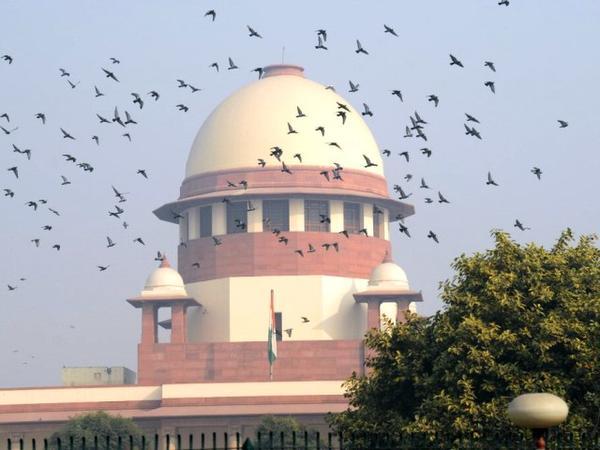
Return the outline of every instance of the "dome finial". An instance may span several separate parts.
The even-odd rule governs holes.
[[[263,69],[263,74],[262,79],[275,76],[288,75],[292,75],[302,77],[304,77],[304,68],[300,66],[291,64],[277,64],[265,66]]]
[[[388,249],[386,249],[384,257],[382,261],[382,263],[386,263],[393,262],[392,258],[391,257],[390,253]]]
[[[162,254],[161,262],[159,266],[159,268],[170,268],[171,266],[165,254]]]

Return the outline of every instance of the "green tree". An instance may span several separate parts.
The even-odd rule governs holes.
[[[94,448],[95,439],[97,439],[99,449],[104,450],[108,450],[127,449],[133,447],[140,447],[142,432],[134,422],[130,419],[119,416],[113,416],[101,411],[97,411],[76,416],[72,418],[58,431],[51,436],[51,443],[53,448],[58,448],[58,442],[60,442],[62,450],[71,448],[71,441],[73,449],[82,449],[85,442],[85,448]]]
[[[323,442],[315,429],[309,429],[292,416],[273,416],[269,415],[262,417],[260,425],[256,428],[256,437],[254,443],[255,448],[259,448],[267,449],[273,447],[274,449],[289,448],[308,448],[313,449],[317,447],[317,440],[320,440],[320,448],[325,448]]]
[[[411,315],[406,324],[371,332],[366,336],[366,344],[375,354],[367,363],[370,372],[364,377],[353,375],[346,383],[350,408],[343,413],[329,416],[330,423],[341,432],[386,432],[395,431],[481,438],[494,434],[515,431],[506,414],[507,403],[515,396],[529,392],[550,392],[562,397],[569,403],[570,413],[564,430],[598,432],[600,424],[600,255],[595,236],[583,236],[576,243],[570,230],[566,230],[550,250],[535,244],[519,245],[506,233],[494,230],[495,248],[472,256],[460,255],[452,264],[456,276],[440,284],[443,310],[428,319]]]

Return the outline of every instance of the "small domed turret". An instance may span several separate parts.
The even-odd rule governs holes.
[[[163,257],[160,266],[149,275],[144,286],[144,288],[141,292],[141,297],[160,296],[177,296],[188,297],[182,277],[176,270],[171,267],[165,255]]]

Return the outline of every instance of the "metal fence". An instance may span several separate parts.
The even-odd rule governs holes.
[[[499,434],[477,438],[466,436],[448,436],[440,434],[370,434],[364,433],[344,435],[309,431],[297,433],[258,433],[249,437],[244,437],[239,433],[206,433],[183,435],[96,436],[87,439],[71,437],[67,439],[50,438],[40,439],[8,439],[0,444],[0,450],[480,450],[531,450],[535,448],[531,436],[525,433]],[[570,433],[550,432],[547,438],[547,450],[600,450],[600,433]]]

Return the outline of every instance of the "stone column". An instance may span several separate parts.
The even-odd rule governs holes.
[[[186,308],[184,304],[179,302],[172,305],[171,310],[171,343],[176,344],[185,343],[187,334],[186,325]]]
[[[399,300],[397,301],[396,302],[397,308],[396,319],[396,323],[398,324],[405,323],[406,321],[406,313],[408,310],[408,308],[410,301],[406,300]]]
[[[141,344],[153,344],[158,342],[157,324],[158,320],[158,309],[156,305],[149,303],[144,303],[142,306],[142,331]]]
[[[374,298],[370,298],[367,303],[367,330],[374,329],[380,330],[380,309],[381,301]]]

